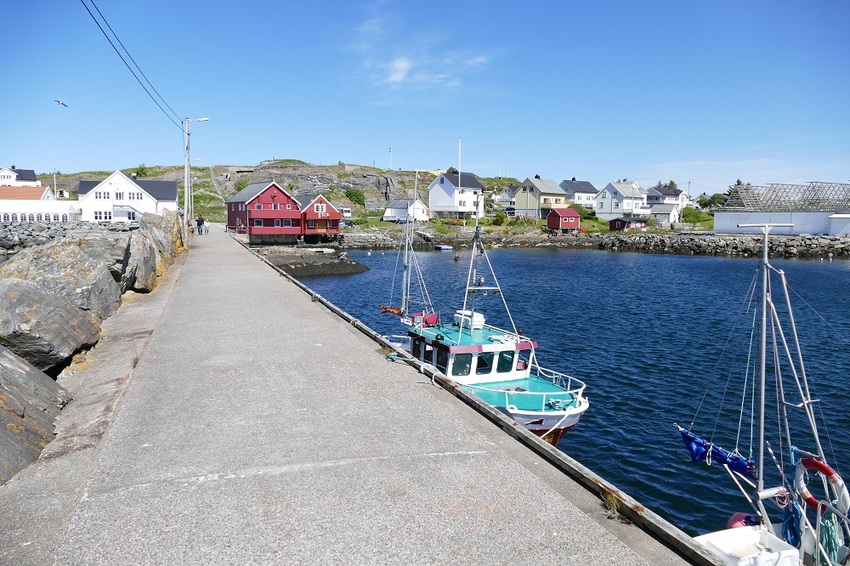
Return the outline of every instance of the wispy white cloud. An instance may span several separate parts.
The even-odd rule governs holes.
[[[347,50],[356,58],[352,67],[353,78],[361,85],[361,92],[369,93],[374,103],[391,104],[402,101],[434,104],[463,91],[464,85],[472,83],[471,78],[475,75],[486,71],[494,56],[473,45],[459,45],[457,36],[439,37],[432,28],[420,32],[421,26],[401,20],[397,16],[376,14],[374,6],[369,15],[353,27],[355,33],[348,39]]]
[[[387,82],[392,83],[401,83],[406,80],[413,65],[412,61],[405,57],[399,57],[389,63],[389,72],[387,78]]]

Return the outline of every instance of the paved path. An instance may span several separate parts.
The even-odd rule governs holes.
[[[386,361],[378,346],[259,260],[215,226],[209,235],[195,236],[189,253],[181,257],[152,294],[132,297],[105,324],[102,339],[75,371],[60,379],[76,396],[58,422],[58,436],[38,461],[0,489],[0,564],[206,565],[211,564],[566,564],[597,565],[676,564],[684,561],[636,527],[608,519],[600,501],[445,390],[407,366]]]

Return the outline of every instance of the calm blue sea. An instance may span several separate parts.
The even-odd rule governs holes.
[[[537,354],[541,364],[586,380],[591,407],[577,426],[564,437],[560,448],[691,535],[725,527],[726,519],[735,511],[749,511],[737,490],[721,468],[691,463],[673,423],[693,426],[719,443],[728,435],[733,446],[738,412],[733,401],[733,413],[718,415],[719,400],[701,402],[708,387],[714,394],[722,390],[731,374],[729,357],[747,357],[747,343],[730,337],[733,329],[743,325],[739,310],[757,267],[757,259],[656,255],[586,251],[513,249],[488,251],[518,328],[541,344]],[[807,367],[828,426],[821,433],[839,473],[850,474],[850,392],[850,262],[794,261],[775,260],[773,264],[787,272],[795,297],[795,314],[801,327]],[[404,334],[395,316],[379,314],[379,305],[398,303],[391,290],[396,278],[397,253],[389,252],[350,252],[349,256],[372,269],[364,274],[305,279],[307,285],[381,334]],[[418,253],[433,302],[448,316],[461,305],[468,267],[467,256],[454,263],[452,253]],[[496,304],[489,310],[485,304],[478,305],[492,323],[505,325]]]

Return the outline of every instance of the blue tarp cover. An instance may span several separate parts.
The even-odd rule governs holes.
[[[710,449],[710,463],[724,464],[734,471],[748,476],[755,479],[755,462],[736,453],[731,452],[711,443],[704,439],[696,436],[686,429],[680,427],[679,429],[686,447],[689,451],[693,462],[704,461],[708,461],[709,451]]]

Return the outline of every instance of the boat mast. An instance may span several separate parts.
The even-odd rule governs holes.
[[[765,428],[766,408],[765,404],[766,386],[767,332],[767,324],[769,305],[769,301],[772,301],[769,290],[769,234],[772,227],[792,227],[794,224],[739,224],[738,227],[755,227],[760,229],[763,235],[763,253],[761,262],[762,274],[762,294],[760,339],[759,380],[759,401],[758,434],[759,445],[757,451],[757,505],[762,519],[771,531],[774,531],[763,503],[764,481],[765,439]]]

